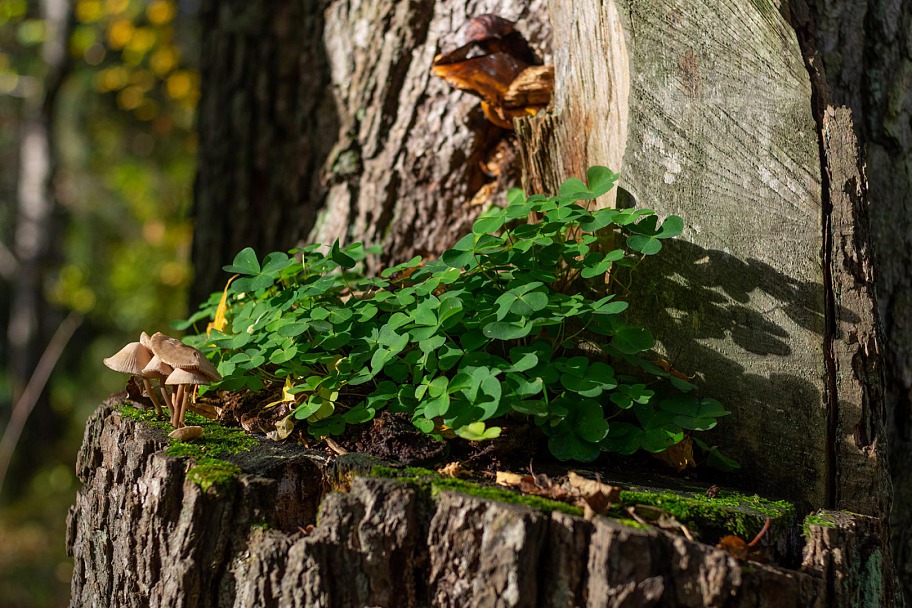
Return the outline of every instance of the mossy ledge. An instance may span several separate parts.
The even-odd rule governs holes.
[[[581,516],[583,512],[581,508],[561,502],[538,496],[522,494],[505,488],[492,487],[469,481],[443,476],[433,471],[417,467],[396,468],[391,466],[377,465],[370,469],[369,476],[381,478],[395,479],[404,483],[410,483],[429,492],[432,498],[444,491],[456,491],[476,497],[507,503],[523,505],[548,513],[557,511],[572,515]]]
[[[831,514],[825,511],[818,511],[807,515],[802,522],[802,533],[805,538],[809,538],[811,535],[811,526],[816,526],[828,528],[833,528],[838,527]]]
[[[695,493],[677,493],[665,491],[635,491],[627,490],[621,492],[619,506],[614,514],[622,517],[627,506],[646,505],[661,509],[689,527],[694,527],[696,531],[701,531],[709,528],[741,537],[748,541],[760,531],[767,517],[771,519],[774,526],[791,528],[795,524],[796,510],[794,505],[786,501],[775,501],[762,498],[756,495],[751,496],[732,491],[722,491],[714,498]]]
[[[621,503],[605,515],[630,527],[649,528],[630,518],[625,508],[637,505],[649,505],[663,510],[691,528],[695,533],[711,532],[705,536],[735,534],[749,541],[761,529],[768,516],[778,528],[790,529],[795,524],[796,512],[794,505],[785,501],[774,501],[724,490],[715,499],[695,494],[639,490],[635,491],[621,491]],[[520,504],[546,512],[558,511],[577,516],[582,515],[582,508],[538,496],[522,494],[505,488],[493,487],[469,481],[442,476],[431,470],[415,467],[398,468],[385,465],[375,465],[364,472],[364,463],[360,463],[361,474],[374,477],[391,478],[425,488],[433,498],[442,490],[452,490],[487,499],[514,504]]]
[[[187,442],[171,439],[165,454],[171,456],[198,459],[236,454],[247,451],[258,445],[259,441],[239,428],[226,427],[189,411],[186,415],[187,425],[202,426],[204,430],[203,436],[195,440]],[[142,422],[154,428],[168,432],[173,429],[170,423],[161,419],[151,410],[142,410],[124,402],[118,410],[122,417]]]
[[[242,472],[240,467],[225,461],[215,458],[201,458],[187,473],[187,479],[199,486],[203,491],[207,491],[211,488],[223,485],[238,477]]]
[[[204,491],[223,485],[236,478],[242,473],[242,469],[236,465],[219,458],[248,451],[260,443],[241,429],[226,427],[188,411],[186,421],[188,425],[202,426],[204,430],[202,437],[188,442],[170,439],[170,444],[165,452],[168,456],[190,459],[194,464],[187,472],[187,479],[199,486]],[[117,410],[122,417],[140,422],[153,428],[168,432],[172,429],[170,423],[157,417],[154,411],[140,409],[124,402]]]

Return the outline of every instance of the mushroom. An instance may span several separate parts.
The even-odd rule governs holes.
[[[158,332],[152,336],[150,340],[152,353],[159,356],[162,362],[176,369],[178,368],[197,371],[211,380],[217,382],[223,380],[213,364],[197,349],[185,344],[178,340]]]
[[[170,374],[165,382],[166,385],[177,385],[177,390],[173,395],[172,424],[177,428],[183,425],[187,402],[189,397],[188,385],[209,384],[213,381],[219,382],[222,378],[212,363],[197,349],[159,332],[153,335],[149,340],[153,354],[157,356],[163,363],[172,367],[174,371]],[[178,370],[193,372],[194,380],[186,382],[178,381],[172,378]],[[179,374],[176,378],[182,379],[191,377]]]
[[[152,380],[157,380],[159,384],[159,389],[173,419],[174,416],[173,397],[169,388],[165,383],[166,378],[173,372],[173,368],[167,364],[163,363],[158,355],[153,355],[149,363],[143,368],[142,373],[143,377]]]
[[[152,351],[140,342],[131,342],[114,355],[103,360],[104,364],[111,369],[122,373],[126,373],[141,379],[146,392],[156,409],[157,416],[162,414],[161,404],[155,396],[148,378],[144,375],[143,371],[153,357]]]
[[[184,369],[178,367],[169,375],[165,382],[169,385],[177,385],[177,391],[175,395],[174,403],[175,411],[172,415],[172,424],[176,430],[184,426],[184,419],[191,389],[191,386],[210,384],[210,378],[194,370]]]
[[[184,427],[177,428],[168,435],[169,438],[177,439],[179,441],[189,441],[201,437],[204,429],[200,426],[182,426]]]

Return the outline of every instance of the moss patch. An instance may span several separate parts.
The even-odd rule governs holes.
[[[219,455],[230,455],[249,450],[260,443],[241,428],[226,427],[191,412],[187,412],[185,420],[188,425],[202,426],[204,430],[203,436],[193,441],[185,442],[171,439],[166,454],[170,456],[197,459]],[[168,421],[160,420],[152,410],[143,410],[124,404],[119,410],[122,417],[142,422],[154,428],[170,432],[173,428]]]
[[[819,512],[815,513],[812,513],[806,516],[802,524],[802,533],[805,538],[810,538],[810,526],[817,526],[829,528],[833,528],[837,525],[826,512]]]
[[[238,466],[215,458],[201,458],[187,473],[187,479],[199,486],[204,491],[208,491],[211,487],[223,485],[236,478],[242,471]]]
[[[622,491],[620,497],[621,502],[616,512],[617,516],[623,516],[625,507],[639,504],[652,506],[661,509],[689,527],[698,530],[709,527],[750,540],[762,527],[766,517],[791,525],[796,513],[794,506],[786,501],[771,501],[755,496],[748,496],[733,492],[720,492],[716,499],[697,494],[681,494],[669,492]]]
[[[512,504],[524,505],[537,510],[550,513],[556,511],[578,516],[582,516],[582,509],[565,503],[538,496],[521,494],[504,488],[485,486],[469,481],[442,476],[433,471],[427,469],[411,467],[400,469],[383,466],[374,466],[371,470],[370,475],[375,477],[396,479],[403,482],[413,484],[428,491],[432,497],[436,497],[441,491],[456,491],[477,497]]]

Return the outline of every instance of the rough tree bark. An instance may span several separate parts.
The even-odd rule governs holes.
[[[445,490],[433,498],[427,489],[401,481],[360,476],[358,460],[347,465],[297,447],[269,443],[229,458],[243,473],[204,490],[191,479],[186,461],[166,456],[166,434],[118,414],[119,399],[113,399],[99,408],[89,421],[76,470],[84,484],[68,519],[68,546],[75,558],[71,605],[128,608],[171,606],[179,608],[226,607],[486,607],[653,606],[755,608],[819,608],[856,605],[893,606],[895,598],[877,548],[877,519],[839,513],[826,514],[827,525],[809,527],[801,565],[793,569],[741,562],[724,551],[664,531],[638,528],[600,517],[591,522],[568,514],[543,512]]]
[[[529,2],[466,0],[274,0],[262,3],[204,1],[205,31],[194,257],[197,277],[195,302],[225,282],[218,270],[243,245],[265,250],[288,248],[301,240],[362,240],[384,246],[383,262],[442,251],[487,201],[518,177],[519,156],[528,187],[546,190],[592,164],[609,164],[624,176],[617,194],[600,205],[640,205],[683,216],[689,229],[637,273],[631,307],[657,335],[661,351],[680,371],[699,374],[705,390],[734,410],[713,438],[743,463],[743,484],[798,501],[805,508],[848,509],[881,521],[892,509],[886,425],[902,447],[909,434],[910,290],[907,244],[910,183],[909,1],[831,2],[720,1],[540,0]],[[431,60],[469,18],[489,11],[516,20],[539,52],[556,63],[556,96],[549,110],[518,124],[516,138],[484,121],[474,99],[429,76]],[[897,548],[904,561],[912,545],[907,534],[911,506],[892,512]],[[883,366],[873,283],[879,263],[880,308],[890,332]],[[912,493],[912,474],[894,475],[901,496]],[[878,546],[885,564],[892,563],[889,547]],[[908,457],[894,450],[893,463],[902,466]],[[870,236],[881,246],[872,260]]]
[[[275,0],[257,3],[209,0],[202,3],[203,42],[199,172],[197,180],[193,256],[197,276],[190,301],[198,302],[225,283],[220,269],[245,245],[264,251],[289,248],[303,240],[352,242],[358,240],[383,246],[382,261],[440,253],[478,213],[493,194],[519,182],[515,163],[503,160],[503,180],[486,173],[485,164],[498,164],[498,145],[509,135],[483,118],[476,99],[456,91],[430,74],[431,61],[472,16],[492,12],[520,22],[520,28],[545,59],[548,55],[546,0],[411,0],[399,3],[382,0]]]
[[[855,2],[827,2],[810,0],[808,4],[813,21],[812,33],[819,49],[818,62],[826,72],[830,101],[836,111],[853,116],[854,135],[863,148],[879,307],[883,330],[884,358],[886,381],[885,399],[895,494],[892,527],[898,561],[904,565],[903,577],[907,595],[912,591],[912,441],[912,272],[908,271],[912,263],[912,86],[912,2],[906,0]]]

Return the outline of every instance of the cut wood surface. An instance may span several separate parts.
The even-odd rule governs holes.
[[[412,482],[361,476],[364,467],[355,456],[346,456],[334,464],[321,455],[295,446],[265,442],[226,460],[241,468],[238,476],[204,489],[186,474],[194,463],[166,455],[166,434],[118,413],[119,399],[112,398],[97,410],[89,422],[77,469],[84,484],[68,519],[68,547],[75,560],[71,606],[151,607],[379,606],[393,608],[408,606],[702,606],[799,607],[849,606],[861,588],[875,588],[885,603],[893,592],[876,577],[888,570],[851,568],[844,556],[877,557],[877,520],[838,515],[834,529],[813,527],[814,541],[800,571],[737,560],[723,550],[656,529],[631,526],[599,516],[590,523],[580,517],[494,501],[454,491],[431,492]]]
[[[629,296],[633,318],[654,331],[664,357],[683,373],[697,375],[704,390],[733,410],[711,438],[742,463],[744,476],[761,487],[811,505],[831,505],[879,516],[888,510],[882,405],[878,398],[876,326],[872,282],[851,272],[870,262],[865,233],[855,234],[860,195],[829,196],[820,168],[838,172],[840,194],[859,158],[857,147],[833,130],[823,149],[812,103],[815,94],[796,32],[774,2],[722,3],[711,1],[662,3],[606,2],[590,14],[557,0],[552,5],[557,92],[551,109],[523,122],[518,129],[530,186],[552,191],[571,167],[578,173],[590,164],[611,163],[622,174],[617,205],[645,207],[684,217],[685,233],[635,271]],[[835,289],[843,296],[828,301]]]

